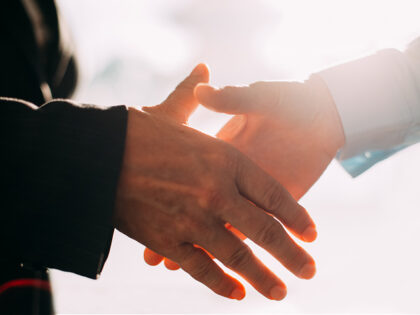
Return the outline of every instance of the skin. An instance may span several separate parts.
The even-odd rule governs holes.
[[[308,214],[278,182],[230,144],[201,133],[182,124],[197,105],[193,92],[198,83],[208,80],[208,69],[201,64],[176,89],[167,100],[155,108],[144,108],[143,112],[133,108],[129,109],[126,143],[119,183],[113,222],[118,230],[146,246],[159,255],[164,256],[219,295],[240,300],[245,296],[244,287],[238,280],[227,274],[209,257],[208,252],[226,266],[239,274],[264,296],[270,299],[281,300],[286,294],[285,284],[255,256],[247,245],[225,226],[229,223],[257,244],[268,251],[296,276],[307,279],[315,274],[315,264],[313,258],[294,242],[284,227],[302,239],[312,241],[316,236],[315,224]]]
[[[339,150],[344,144],[345,140],[341,121],[334,102],[326,85],[320,77],[313,75],[310,79],[304,82],[258,82],[244,87],[228,86],[218,90],[208,85],[201,85],[197,87],[195,92],[200,103],[212,110],[236,115],[217,133],[219,138],[231,144],[246,155],[279,182],[298,200],[302,197],[321,175]]]
[[[320,77],[315,75],[305,82],[259,82],[246,86],[229,86],[219,89],[203,84],[199,84],[194,91],[198,101],[211,110],[235,115],[220,131],[217,136],[238,149],[284,186],[296,200],[300,199],[320,176],[339,150],[345,143],[343,128],[334,102],[327,87]],[[145,253],[145,261],[152,265],[159,264],[163,257],[146,248]],[[176,270],[179,266],[165,258],[165,266],[171,270]]]

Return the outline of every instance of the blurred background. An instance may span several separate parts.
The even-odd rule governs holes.
[[[198,62],[205,62],[211,67],[211,83],[218,86],[229,84],[246,84],[261,80],[301,80],[314,71],[388,47],[403,49],[408,42],[420,34],[420,1],[361,1],[199,0],[144,0],[132,1],[58,0],[58,6],[73,34],[82,76],[75,97],[80,102],[107,105],[125,104],[134,106],[153,105],[161,102]],[[319,237],[314,244],[302,244],[316,260],[318,271],[314,280],[300,280],[290,274],[267,253],[250,243],[256,254],[288,284],[288,297],[280,302],[266,300],[246,283],[247,297],[240,302],[219,297],[181,271],[167,271],[163,266],[151,267],[143,262],[143,246],[115,231],[110,255],[100,278],[95,281],[60,271],[52,271],[56,308],[59,313],[281,313],[321,313],[420,312],[420,250],[420,146],[412,146],[353,180],[335,160],[318,182],[301,200],[317,223]],[[192,126],[213,136],[229,117],[199,108],[190,120]]]

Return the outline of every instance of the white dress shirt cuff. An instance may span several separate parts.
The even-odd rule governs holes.
[[[346,141],[344,147],[339,151],[338,159],[343,160],[372,151],[388,150],[403,145],[410,130],[416,122],[420,121],[420,112],[418,108],[418,91],[412,76],[412,73],[403,53],[393,49],[387,49],[378,52],[374,55],[333,67],[318,73],[326,83],[334,100],[341,118]]]

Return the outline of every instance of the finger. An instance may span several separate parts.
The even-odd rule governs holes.
[[[226,223],[225,226],[227,229],[240,239],[243,240],[247,239],[246,238],[246,236],[238,230],[231,225],[230,223]]]
[[[165,267],[169,270],[175,271],[179,269],[180,267],[177,263],[169,259],[158,254],[147,248],[145,250],[145,261],[150,265],[154,266],[158,265],[163,259]],[[198,248],[199,248],[205,252],[211,259],[215,258],[208,252],[204,249],[198,246],[199,245],[193,245]],[[230,228],[235,230],[232,226]],[[240,232],[236,230],[238,234]],[[147,259],[146,256],[146,251],[147,253]],[[244,238],[246,237],[242,235]]]
[[[146,263],[152,266],[155,266],[159,264],[164,258],[164,257],[156,253],[148,248],[145,248],[144,253],[144,259]]]
[[[253,254],[250,248],[237,237],[227,230],[225,229],[220,229],[216,231],[211,239],[203,240],[197,240],[197,242],[203,241],[201,245],[206,248],[220,261],[226,266],[239,274],[243,277],[260,293],[270,299],[279,300],[283,299],[287,292],[285,284],[268,268]]]
[[[212,259],[214,259],[214,256],[209,252],[205,249],[195,244],[193,246],[202,250]]]
[[[204,106],[214,111],[232,114],[263,113],[280,102],[283,82],[257,82],[248,86],[228,86],[218,89],[206,84],[199,84],[195,90],[195,94],[199,102]]]
[[[237,179],[236,183],[240,193],[259,207],[264,210],[273,215],[285,225],[291,232],[302,240],[308,242],[314,241],[317,237],[317,233],[315,224],[304,207],[300,206],[282,185],[247,158],[242,158],[238,164]],[[235,226],[232,221],[227,220],[231,223]]]
[[[247,116],[245,115],[236,115],[230,119],[219,131],[216,136],[220,139],[227,142],[232,142],[240,133],[245,127],[247,123]]]
[[[229,212],[229,219],[232,225],[236,227],[254,242],[268,251],[289,270],[298,277],[305,279],[309,279],[313,277],[316,270],[314,260],[305,250],[295,243],[277,220],[245,199],[240,197],[236,203],[236,207]]]
[[[178,248],[177,252],[173,254],[171,258],[175,261],[177,261],[181,268],[192,276],[196,280],[202,283],[215,292],[215,293],[225,297],[241,300],[245,295],[245,290],[243,286],[240,282],[224,272],[204,251],[199,248],[195,247],[190,244],[185,244]]]
[[[164,259],[164,264],[167,269],[172,270],[174,271],[179,269],[181,267],[178,264],[171,260],[167,258]]]
[[[159,105],[151,107],[143,107],[143,110],[155,114],[167,117],[181,123],[187,123],[189,117],[199,104],[194,94],[194,89],[198,83],[207,83],[209,80],[209,70],[206,64],[198,64],[186,79],[185,78],[167,98],[164,102]]]

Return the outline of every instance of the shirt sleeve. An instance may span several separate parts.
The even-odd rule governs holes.
[[[337,158],[346,170],[353,176],[357,176],[378,162],[388,157],[402,149],[420,140],[420,37],[411,43],[404,52],[393,49],[386,49],[364,58],[339,65],[322,71],[318,73],[326,83],[336,104],[343,126],[346,141],[344,146],[338,153]]]
[[[124,148],[127,117],[127,110],[125,106],[118,106],[107,108],[79,104],[64,100],[56,100],[49,102],[38,108],[31,104],[23,101],[0,98],[1,163],[2,169],[1,183],[0,230],[0,260],[28,263],[72,272],[95,279],[100,274],[108,254],[113,233],[112,218],[118,181]]]

